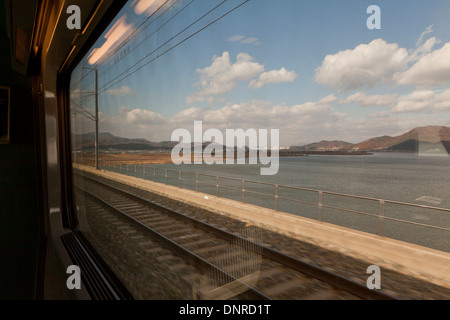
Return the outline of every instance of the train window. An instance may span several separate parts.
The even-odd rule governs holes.
[[[450,121],[450,47],[449,4],[445,1],[418,2],[379,1],[375,7],[360,1],[330,1],[210,0],[130,0],[72,72],[70,87],[71,132],[74,191],[80,231],[129,290],[137,299],[220,299],[269,298],[274,299],[449,298],[450,224]]]

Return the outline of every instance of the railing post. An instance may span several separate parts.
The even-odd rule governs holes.
[[[165,183],[167,186],[167,169],[165,169]]]
[[[135,172],[135,177],[137,177],[137,166],[135,163],[135,167],[134,174]]]
[[[153,167],[153,181],[157,180],[156,179],[156,167]]]
[[[219,176],[216,176],[216,196],[219,196]]]
[[[245,180],[242,180],[242,202],[245,203]]]
[[[198,191],[198,181],[199,183],[198,178],[198,173],[195,174],[196,179],[195,177],[196,181],[195,182],[196,188],[197,193]]]
[[[145,169],[146,167],[144,163],[143,168],[143,179],[145,179]]]
[[[275,210],[278,211],[278,207],[279,193],[279,185],[277,184],[275,184]]]
[[[379,236],[384,236],[384,220],[385,208],[384,210],[385,201],[383,200],[379,200],[379,228],[378,232]]]
[[[181,189],[181,171],[180,169],[178,177],[179,181],[179,186]]]
[[[323,191],[318,191],[319,193],[318,211],[318,220],[321,221],[323,220]]]

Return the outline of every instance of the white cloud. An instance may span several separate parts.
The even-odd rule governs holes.
[[[388,43],[382,39],[377,39],[367,44],[361,44],[352,49],[345,50],[325,57],[320,67],[316,68],[314,78],[317,84],[327,85],[330,89],[337,89],[341,91],[348,91],[359,89],[370,88],[378,84],[398,85],[433,86],[445,85],[450,83],[450,42],[438,49],[433,48],[442,41],[434,37],[425,40],[425,36],[433,32],[431,25],[421,34],[416,44],[416,48],[412,50],[401,48],[395,43]]]
[[[332,94],[317,100],[289,106],[256,100],[239,103],[228,103],[218,109],[206,109],[194,107],[183,110],[171,116],[164,116],[150,110],[121,108],[119,113],[113,116],[101,115],[100,120],[100,127],[102,132],[110,132],[116,135],[126,137],[139,137],[154,141],[163,141],[170,140],[171,133],[178,128],[185,128],[192,133],[194,121],[203,121],[203,131],[210,128],[217,128],[223,132],[227,129],[280,129],[280,144],[284,146],[301,143],[307,143],[334,139],[352,142],[360,142],[366,139],[387,134],[392,135],[401,134],[414,127],[420,126],[424,123],[440,125],[445,124],[438,111],[450,111],[450,89],[442,92],[435,92],[427,90],[417,90],[403,97],[401,101],[426,102],[432,112],[426,112],[418,118],[416,113],[404,113],[383,111],[369,114],[364,118],[354,118],[350,115],[335,110],[331,104],[337,100],[336,96]],[[77,120],[76,132],[93,132],[93,121],[82,118]]]
[[[429,39],[410,54],[409,62],[414,62],[420,59],[427,54],[430,53],[435,45],[440,43],[441,41],[437,39],[433,37]]]
[[[450,82],[450,41],[440,48],[424,55],[410,68],[401,74],[397,76],[398,83],[403,85],[414,84],[412,85],[431,86],[435,86],[449,84]]]
[[[362,92],[357,92],[349,96],[344,99],[340,100],[339,104],[353,103],[357,103],[358,106],[390,106],[394,105],[397,101],[398,95],[394,94],[378,95],[367,95]]]
[[[165,122],[166,120],[162,115],[149,110],[140,109],[138,108],[139,109],[134,109],[126,113],[126,120],[128,124],[141,125],[151,125],[156,123],[160,124],[161,122]]]
[[[252,61],[253,59],[248,53],[239,53],[236,58],[236,62],[232,64],[230,60],[230,56],[228,52],[224,52],[221,57],[214,57],[211,65],[203,69],[197,69],[197,72],[200,76],[200,83],[202,89],[192,94],[187,97],[187,104],[204,101],[211,97],[227,93],[233,90],[236,86],[238,82],[247,81],[261,74],[264,70],[264,66],[256,62]]]
[[[224,132],[228,129],[234,129],[241,128],[245,130],[250,128],[259,129],[280,129],[280,142],[284,145],[289,145],[301,141],[314,141],[318,139],[324,139],[344,134],[349,138],[349,134],[344,131],[356,124],[347,115],[334,111],[330,103],[337,99],[333,94],[321,99],[291,106],[274,104],[264,101],[256,100],[240,103],[228,103],[218,109],[206,109],[194,107],[183,110],[171,116],[165,117],[158,113],[149,110],[121,108],[119,113],[114,116],[101,117],[101,130],[110,132],[119,136],[129,137],[128,136],[145,138],[152,141],[159,141],[170,140],[171,132],[178,128],[185,128],[191,131],[194,121],[203,121],[203,130],[210,128],[216,128]],[[90,121],[88,130],[92,131],[92,121]]]
[[[250,37],[248,38],[247,38],[241,41],[241,43],[247,44],[251,44],[256,42],[260,39],[254,37]]]
[[[249,83],[249,87],[254,89],[258,89],[266,85],[274,83],[291,82],[297,78],[297,74],[293,71],[287,71],[284,67],[279,70],[274,70],[267,72],[262,73],[257,79],[253,80]]]
[[[333,94],[331,94],[327,96],[318,101],[318,104],[328,104],[336,101],[339,99]]]
[[[246,37],[242,35],[235,35],[231,37],[227,39],[227,40],[231,42],[235,42],[243,40]]]
[[[437,93],[434,91],[426,89],[417,89],[409,94],[400,97],[397,104],[392,111],[397,113],[416,112],[443,112],[450,111],[450,89],[447,90],[440,93]]]
[[[427,27],[424,32],[423,31],[419,38],[417,42],[416,41],[416,46],[419,47],[421,45],[425,35],[429,34],[430,33],[434,31],[432,29],[433,25],[431,25]]]
[[[398,44],[392,43],[390,44],[382,39],[376,39],[368,44],[361,44],[351,50],[341,51],[333,55],[327,55],[323,61],[321,66],[317,68],[314,79],[319,84],[326,85],[330,88],[345,91],[364,88],[369,88],[379,83],[393,84],[393,76],[397,73],[402,72],[407,66],[409,55],[407,50],[398,46]]]
[[[230,42],[239,42],[245,44],[252,44],[257,45],[261,44],[260,40],[258,38],[254,37],[248,37],[241,35],[236,35],[229,37],[227,40]]]
[[[425,55],[431,52],[434,46],[438,44],[442,42],[434,37],[430,38],[424,42],[423,41],[426,35],[433,32],[432,28],[433,26],[434,25],[429,25],[422,33],[419,38],[416,44],[417,49],[413,51],[410,55],[410,61],[413,62],[417,61]]]
[[[193,121],[197,120],[202,119],[204,112],[205,111],[201,108],[195,107],[190,107],[192,108],[185,109],[171,116],[168,120],[168,122],[172,124],[179,125],[183,123],[193,123]]]
[[[438,95],[437,95],[434,107],[434,109],[436,112],[445,111],[450,111],[450,89],[449,89],[445,91]]]
[[[200,77],[200,81],[194,85],[201,88],[199,90],[189,95],[186,99],[186,104],[190,104],[197,102],[207,101],[212,102],[216,96],[225,94],[235,89],[238,83],[251,80],[248,87],[258,89],[266,85],[274,83],[291,82],[297,78],[297,74],[293,71],[287,71],[283,66],[281,69],[264,72],[264,65],[257,62],[253,61],[253,57],[246,53],[239,53],[236,58],[236,62],[232,63],[230,59],[230,54],[225,51],[220,57],[214,56],[212,64],[204,69],[197,69],[196,72]]]
[[[126,96],[125,95],[133,93],[132,89],[128,86],[123,86],[117,89],[111,89],[107,91],[108,94],[117,96],[122,97]]]
[[[194,121],[203,121],[203,130],[210,128],[216,128],[220,130],[235,128],[241,128],[245,130],[251,128],[258,129],[262,128],[267,129],[280,129],[280,137],[282,145],[287,145],[302,141],[316,141],[316,139],[330,139],[330,137],[344,136],[350,139],[353,133],[353,139],[360,137],[354,133],[364,127],[366,122],[352,119],[347,115],[334,110],[331,104],[339,99],[333,93],[320,99],[290,106],[275,104],[264,101],[256,100],[240,103],[229,103],[218,109],[188,108],[168,118],[164,131],[174,128],[186,128],[190,131]],[[368,132],[373,133],[377,126],[373,126],[374,130]],[[351,131],[347,128],[355,128]],[[383,122],[378,125],[385,125]]]
[[[429,90],[416,90],[411,93],[407,95],[401,96],[397,105],[393,108],[392,112],[412,112],[427,109],[429,109],[431,105],[431,101],[433,100],[435,96],[433,91]]]

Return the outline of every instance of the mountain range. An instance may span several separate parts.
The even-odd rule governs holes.
[[[176,141],[170,141],[154,142],[139,138],[126,138],[115,136],[110,133],[103,133],[99,133],[99,150],[104,152],[105,151],[115,152],[120,151],[130,151],[165,152],[169,152],[180,142]],[[95,142],[95,133],[88,133],[84,134],[76,134],[72,136],[72,141],[77,151],[83,150],[84,151],[93,151]],[[234,150],[231,148],[226,148],[222,145],[213,142],[212,145],[216,144],[217,152],[222,147],[223,151],[230,150]],[[202,145],[202,149],[211,144],[211,142],[204,142]],[[248,146],[244,148],[248,151]],[[194,147],[192,143],[190,147]],[[188,145],[185,145],[186,148]]]
[[[326,140],[300,146],[291,146],[288,151],[303,152],[340,151],[344,152],[355,151],[386,151],[409,152],[441,152],[446,151],[450,153],[450,127],[442,126],[427,126],[415,128],[399,136],[383,136],[371,138],[358,143],[351,143],[339,140],[334,140],[330,141]],[[180,142],[174,141],[151,142],[145,139],[132,139],[115,136],[110,133],[99,133],[99,150],[104,151],[118,150],[121,151],[157,151],[168,152]],[[93,150],[95,137],[95,133],[88,133],[84,134],[76,134],[72,136],[74,144],[78,150]],[[204,147],[211,143],[203,143]]]
[[[155,142],[149,141],[145,139],[132,139],[114,136],[110,133],[101,133],[99,135],[99,150],[105,151],[106,150],[135,151],[137,150],[142,151],[171,150],[178,142],[169,141]],[[94,148],[95,138],[95,133],[87,133],[85,134],[76,134],[72,136],[72,141],[78,150],[88,150]]]
[[[427,126],[415,128],[399,136],[382,136],[368,139],[358,143],[351,143],[337,140],[331,141],[322,140],[322,141],[300,146],[291,146],[289,150],[300,151],[386,151],[409,152],[433,152],[450,151],[450,127],[440,126]]]

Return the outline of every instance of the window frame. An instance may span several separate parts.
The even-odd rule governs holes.
[[[58,115],[58,121],[60,160],[61,192],[61,202],[63,227],[75,231],[79,225],[77,214],[77,207],[74,196],[73,182],[72,178],[73,176],[72,155],[70,107],[70,87],[71,75],[74,70],[93,46],[117,15],[128,2],[128,0],[113,0],[104,12],[97,23],[92,24],[93,20],[97,17],[99,8],[105,1],[100,1],[94,8],[86,25],[81,33],[77,35],[74,41],[77,41],[81,34],[81,41],[85,40],[76,52],[77,47],[76,42],[66,59],[64,64],[58,72],[57,81]]]

